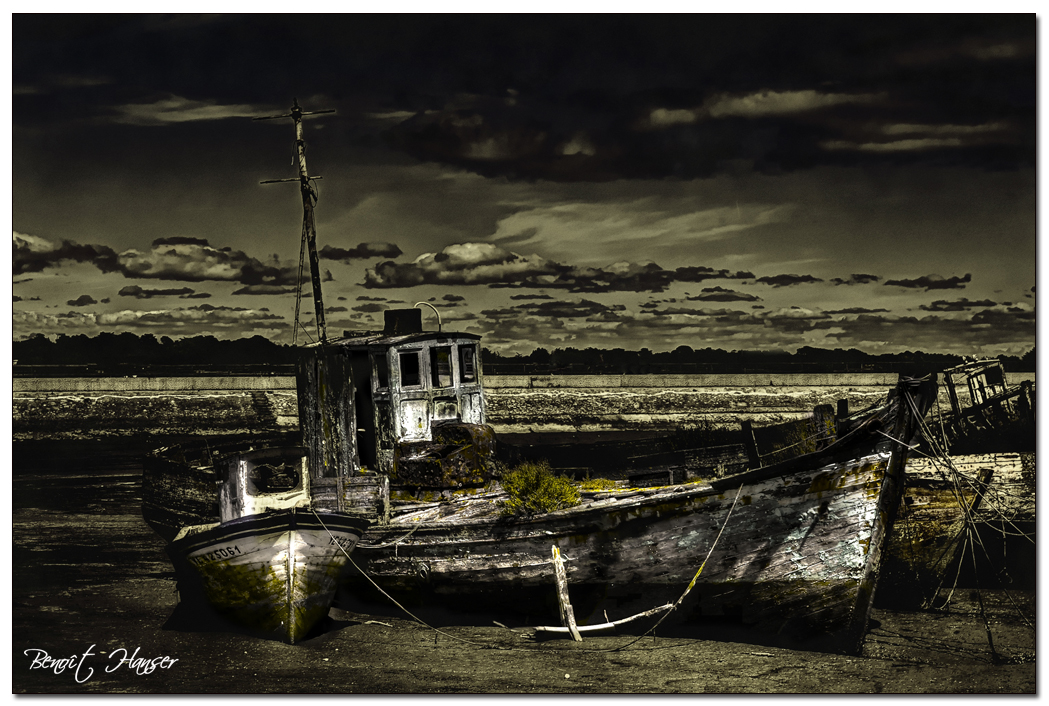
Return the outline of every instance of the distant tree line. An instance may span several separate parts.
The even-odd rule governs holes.
[[[697,350],[685,345],[668,352],[616,349],[537,348],[528,355],[505,356],[483,349],[482,360],[489,374],[638,374],[842,372],[927,372],[943,370],[964,362],[962,356],[915,351],[893,354],[871,354],[855,349],[827,349],[804,347],[793,353],[778,351],[729,351],[707,348]],[[211,336],[198,336],[176,339],[127,333],[101,333],[93,337],[82,335],[59,335],[54,341],[40,334],[12,343],[16,375],[51,374],[163,374],[168,367],[172,374],[292,374],[297,348],[259,336],[224,341]],[[1021,356],[1005,356],[1000,359],[1008,372],[1035,372],[1035,348]]]
[[[200,371],[221,373],[258,372],[273,366],[276,372],[288,373],[292,371],[296,357],[296,347],[274,342],[261,336],[223,341],[209,335],[175,339],[147,334],[141,336],[128,332],[116,334],[103,332],[91,338],[85,335],[60,335],[53,341],[40,334],[13,343],[13,357],[17,362],[15,374],[33,374],[33,367],[50,366],[63,369],[71,374],[149,374],[151,369],[171,367],[175,373]]]
[[[670,352],[654,352],[646,348],[636,351],[621,349],[569,348],[549,350],[540,347],[527,355],[504,356],[485,350],[482,357],[486,372],[506,374],[650,374],[852,372],[921,373],[940,371],[964,363],[964,358],[958,355],[907,351],[893,354],[871,354],[855,349],[827,349],[803,347],[794,353],[779,351],[730,351],[708,348],[697,350],[683,344]],[[1035,352],[1033,348],[1022,356],[1004,356],[1000,358],[1007,372],[1035,372]]]

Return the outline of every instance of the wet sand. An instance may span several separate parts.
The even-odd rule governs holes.
[[[324,632],[294,647],[227,630],[177,615],[174,576],[161,542],[140,518],[140,473],[133,446],[68,445],[57,448],[14,445],[12,677],[14,693],[908,693],[1036,693],[1035,632],[1021,621],[1004,591],[957,590],[949,612],[915,612],[876,607],[862,657],[768,647],[707,629],[660,627],[655,636],[637,637],[647,625],[630,634],[586,638],[582,643],[560,640],[537,641],[532,631],[498,615],[425,614],[441,633],[416,624],[392,607],[359,605],[333,610]],[[1010,593],[1033,623],[1035,595],[1032,591]],[[77,659],[45,666],[44,652],[52,659]],[[980,616],[981,597],[988,624]],[[495,626],[496,619],[514,629]]]

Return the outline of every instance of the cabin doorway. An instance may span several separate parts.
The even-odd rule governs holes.
[[[372,393],[372,365],[370,356],[364,351],[352,351],[350,355],[350,365],[354,391],[354,405],[356,432],[356,445],[361,467],[371,470],[377,470],[376,436],[374,404]]]

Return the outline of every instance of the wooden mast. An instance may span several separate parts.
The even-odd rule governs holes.
[[[295,99],[289,114],[253,118],[253,120],[264,120],[291,117],[295,123],[297,161],[299,174],[298,178],[267,180],[259,183],[263,184],[299,181],[304,213],[303,219],[302,238],[309,257],[318,339],[322,344],[327,341],[319,262],[316,246],[316,232],[314,214],[314,203],[316,199],[316,193],[309,181],[323,177],[308,175],[305,153],[305,141],[303,135],[302,116],[335,113],[334,109],[314,111],[303,111]],[[295,327],[298,327],[298,299],[297,299]],[[301,255],[300,258],[300,280],[298,285],[301,289]]]

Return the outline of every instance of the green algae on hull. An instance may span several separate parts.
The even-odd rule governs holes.
[[[253,632],[293,643],[301,641],[327,613],[351,551],[369,523],[343,514],[319,513],[290,509],[263,513],[208,527],[198,532],[184,532],[167,547],[175,565],[180,587],[203,596],[217,612],[236,624]]]

